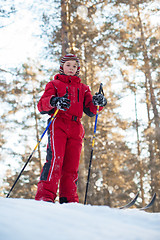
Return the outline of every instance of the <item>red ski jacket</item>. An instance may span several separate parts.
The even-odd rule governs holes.
[[[68,95],[68,99],[70,99],[71,103],[71,104],[70,108],[65,111],[59,110],[57,116],[67,118],[74,120],[80,120],[83,114],[83,110],[88,116],[93,117],[96,113],[97,108],[92,102],[92,96],[89,87],[82,83],[80,78],[76,76],[70,76],[58,74],[54,76],[54,80],[53,80],[46,84],[45,90],[43,94],[38,103],[38,108],[41,113],[44,114],[46,113],[50,115],[54,114],[56,108],[53,108],[50,103],[50,100],[53,96],[60,97],[64,96],[67,91]],[[100,107],[100,110],[102,110],[102,107]]]

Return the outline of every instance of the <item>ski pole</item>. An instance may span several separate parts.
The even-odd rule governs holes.
[[[10,195],[10,194],[15,186],[16,184],[23,172],[29,162],[37,148],[40,143],[46,132],[50,126],[53,120],[56,116],[59,110],[60,109],[57,109],[54,114],[45,130],[41,136],[37,144],[32,152],[29,157],[25,164],[20,172],[13,185],[8,193],[6,197],[7,199]]]
[[[94,131],[92,143],[92,145],[90,159],[88,171],[88,174],[86,188],[85,196],[84,205],[85,205],[87,200],[87,196],[89,183],[90,175],[92,160],[94,147],[95,141],[95,137],[96,133],[97,123],[99,111],[99,106],[98,104],[97,109],[95,120]],[[101,82],[99,90],[99,94],[103,93],[102,94],[104,95],[103,88],[102,89],[102,84]]]

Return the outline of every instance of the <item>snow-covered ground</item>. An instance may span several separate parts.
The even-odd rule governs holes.
[[[160,213],[148,213],[134,209],[126,210],[112,209],[106,206],[95,206],[73,203],[60,205],[59,203],[54,203],[40,202],[33,200],[4,198],[0,197],[0,240],[46,240],[50,239],[57,240],[143,240],[160,240]]]

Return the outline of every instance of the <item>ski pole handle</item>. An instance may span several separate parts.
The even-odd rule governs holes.
[[[103,84],[101,82],[99,90],[99,94],[102,94],[104,97],[103,86],[102,88]]]

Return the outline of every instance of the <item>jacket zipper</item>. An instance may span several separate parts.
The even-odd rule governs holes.
[[[77,100],[79,103],[79,87],[77,90]]]

